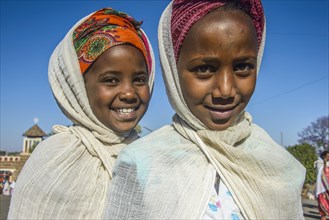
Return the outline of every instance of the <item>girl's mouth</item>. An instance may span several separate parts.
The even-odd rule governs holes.
[[[116,113],[117,112],[121,114],[128,114],[132,112],[137,110],[137,108],[118,108],[120,109],[116,109]]]
[[[214,120],[227,120],[229,118],[234,114],[234,109],[238,106],[236,105],[232,107],[222,107],[216,108],[208,106],[205,107],[209,110],[210,110],[211,115]]]
[[[139,106],[135,107],[127,108],[118,108],[112,109],[115,113],[115,117],[120,121],[132,121],[136,120],[137,117],[138,119],[138,112]]]

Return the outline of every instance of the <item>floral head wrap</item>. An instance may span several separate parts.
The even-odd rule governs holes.
[[[174,50],[175,59],[178,60],[178,56],[183,42],[188,32],[192,25],[202,18],[207,14],[213,10],[220,7],[225,5],[229,0],[174,0],[172,6],[171,29],[172,38]],[[260,0],[241,0],[239,1],[233,1],[243,8],[246,12],[251,18],[256,30],[258,41],[258,46],[259,48],[262,40],[262,36],[264,28],[264,14],[261,2]]]
[[[40,144],[37,152],[30,157],[28,168],[21,173],[20,180],[22,184],[18,183],[15,188],[16,196],[12,203],[9,215],[10,219],[103,219],[104,210],[107,203],[107,197],[106,193],[111,182],[114,163],[121,149],[138,137],[134,129],[128,134],[118,134],[98,120],[91,108],[87,94],[79,58],[74,44],[77,43],[83,48],[83,39],[88,40],[92,33],[101,28],[96,18],[91,18],[94,13],[84,17],[74,24],[52,53],[49,63],[48,72],[50,86],[57,103],[65,115],[74,123],[71,127],[55,125],[52,130],[55,135]],[[134,30],[128,18],[120,20],[138,41],[139,37],[136,33],[140,33],[145,44],[146,51],[152,62],[148,62],[149,74],[148,82],[151,94],[154,80],[154,56],[151,44],[142,29]],[[132,39],[128,41],[119,40],[114,36],[123,37],[122,32],[130,33],[126,31],[114,32],[118,29],[111,29],[115,34],[111,35],[116,41],[133,43]],[[111,9],[104,9],[98,13],[104,15],[102,25],[108,20],[109,15],[105,14]],[[78,36],[82,43],[73,42]],[[99,44],[107,47],[107,44]],[[89,175],[79,175],[85,173]]]
[[[78,58],[81,71],[83,75],[90,65],[104,52],[108,49],[114,46],[124,44],[131,44],[140,50],[144,56],[148,67],[148,71],[150,74],[151,61],[149,49],[147,45],[145,37],[139,27],[143,22],[138,22],[133,18],[125,13],[114,10],[111,8],[104,8],[94,13],[86,20],[76,28],[73,34],[73,42]]]

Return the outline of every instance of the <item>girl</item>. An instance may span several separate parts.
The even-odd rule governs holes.
[[[107,200],[105,194],[112,178],[112,170],[114,162],[121,149],[137,138],[134,128],[147,110],[152,90],[154,73],[154,59],[151,46],[144,32],[140,28],[141,24],[128,15],[106,7],[82,19],[71,29],[52,54],[49,65],[49,81],[56,100],[64,113],[74,123],[71,127],[54,126],[54,135],[39,144],[25,165],[18,179],[12,199],[8,219],[99,219],[103,217],[104,204]]]
[[[316,196],[318,201],[318,205],[319,211],[321,218],[321,220],[326,220],[329,216],[329,151],[323,151],[321,154],[321,160],[317,161],[316,166],[317,170],[316,191]]]
[[[130,145],[120,154],[114,169],[114,177],[109,193],[109,206],[106,216],[111,219],[128,219],[132,218],[143,219],[303,219],[301,199],[301,190],[304,180],[305,168],[283,148],[274,142],[264,130],[252,123],[252,117],[244,111],[255,89],[256,80],[263,52],[265,39],[265,18],[260,0],[219,1],[205,0],[174,0],[166,9],[161,18],[159,28],[159,50],[163,73],[170,102],[177,114],[173,118],[173,125],[164,127]]]

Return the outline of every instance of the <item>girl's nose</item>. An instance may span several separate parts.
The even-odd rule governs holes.
[[[222,71],[217,73],[214,79],[213,98],[218,98],[227,99],[231,98],[235,96],[235,85],[233,71],[228,68],[227,69],[223,69]]]
[[[137,96],[136,97],[136,92],[134,88],[130,83],[128,83],[124,84],[121,88],[120,94],[119,95],[119,99],[122,101],[131,102],[136,100]]]

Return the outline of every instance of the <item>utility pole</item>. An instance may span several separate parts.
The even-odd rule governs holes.
[[[283,132],[280,132],[281,138],[281,146],[283,147],[284,146],[283,143]]]

